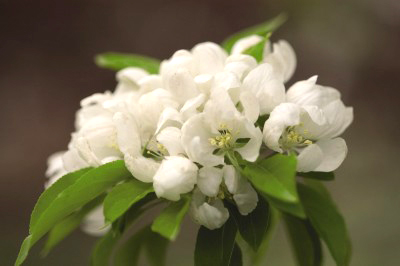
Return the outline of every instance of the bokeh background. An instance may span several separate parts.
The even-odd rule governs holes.
[[[113,89],[116,83],[113,72],[97,68],[93,62],[93,55],[107,51],[132,52],[166,59],[176,50],[182,48],[190,49],[196,43],[206,41],[220,42],[226,36],[243,28],[263,21],[285,10],[291,19],[273,36],[273,40],[286,39],[294,46],[298,57],[298,68],[293,80],[305,79],[315,74],[319,74],[319,83],[335,87],[341,90],[345,104],[355,106],[355,121],[345,134],[349,149],[348,158],[337,172],[336,181],[328,185],[346,219],[352,237],[354,254],[352,261],[353,266],[389,266],[400,265],[400,187],[399,162],[400,16],[400,0],[331,0],[279,1],[221,0],[183,1],[74,0],[8,1],[0,0],[0,223],[0,265],[12,265],[17,255],[20,243],[27,234],[30,213],[43,188],[47,156],[56,151],[65,149],[73,129],[74,113],[79,106],[80,99],[93,93]],[[91,247],[95,239],[77,231],[60,245],[44,260],[40,259],[38,247],[34,249],[25,265],[87,265]],[[168,257],[169,265],[191,265],[195,238],[195,227],[187,220],[178,241],[171,247]],[[270,246],[267,265],[289,266],[295,265],[281,227]],[[334,265],[328,257],[326,265]]]

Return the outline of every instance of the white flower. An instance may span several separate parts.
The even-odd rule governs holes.
[[[196,183],[198,168],[193,162],[186,158],[178,156],[167,156],[162,162],[160,166],[153,179],[153,184],[155,192],[158,197],[162,197],[172,201],[176,201],[180,199],[180,195],[192,191]]]
[[[285,101],[285,88],[282,82],[276,75],[272,66],[268,63],[264,63],[257,66],[257,67],[250,71],[248,75],[244,78],[242,87],[242,91],[246,91],[252,93],[257,101],[253,104],[258,104],[259,106],[260,115],[268,114],[279,104]]]
[[[251,47],[254,46],[263,40],[263,37],[262,37],[258,35],[251,35],[246,37],[245,37],[238,40],[233,46],[231,52],[231,54],[241,54]]]
[[[315,171],[320,171],[327,172],[335,170],[342,163],[346,156],[347,152],[347,147],[345,141],[341,138],[337,138],[349,125],[353,118],[352,107],[345,107],[340,98],[340,94],[334,89],[316,85],[316,77],[313,77],[308,80],[299,82],[293,85],[288,91],[287,99],[292,103],[283,103],[276,107],[271,113],[269,118],[264,125],[264,141],[268,147],[278,152],[298,153],[298,161],[297,170],[302,172]]]
[[[263,62],[266,62],[272,65],[275,72],[280,78],[283,82],[287,82],[291,78],[295,71],[297,62],[295,53],[293,49],[289,43],[285,40],[281,40],[276,43],[272,43],[272,50],[271,48],[271,44],[268,42],[264,50],[264,57]]]
[[[223,203],[220,199],[216,198],[209,202],[205,202],[206,198],[198,189],[194,189],[193,193],[190,211],[191,215],[196,222],[206,227],[211,230],[219,228],[228,220],[229,216],[229,211],[224,207]]]
[[[255,127],[253,123],[245,118],[235,107],[230,97],[225,90],[216,90],[209,101],[205,104],[204,112],[194,116],[184,123],[182,127],[182,144],[189,158],[195,162],[197,162],[204,166],[214,166],[224,164],[224,154],[214,154],[214,151],[219,150],[223,151],[232,150],[239,152],[244,159],[250,161],[255,161],[259,155],[259,151],[262,141],[262,134],[259,128]],[[240,140],[249,140],[244,145],[240,145],[236,142]]]

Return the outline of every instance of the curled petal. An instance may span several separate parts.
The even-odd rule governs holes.
[[[233,46],[231,52],[231,54],[240,54],[244,52],[249,48],[255,45],[263,40],[263,37],[262,37],[258,35],[251,35],[244,38],[238,40]]]
[[[247,180],[242,180],[244,181],[239,184],[241,184],[237,192],[233,196],[233,198],[238,208],[239,212],[243,215],[247,215],[253,211],[256,207],[258,202],[258,197],[257,193]]]
[[[347,146],[345,141],[341,138],[336,138],[334,139],[321,140],[316,143],[320,148],[323,154],[322,160],[321,164],[316,167],[315,171],[328,172],[336,170],[340,166],[344,160],[347,154]]]
[[[297,63],[295,52],[291,46],[286,40],[281,40],[273,44],[272,52],[270,52],[266,49],[264,52],[264,61],[272,65],[275,72],[282,78],[283,82],[287,82],[292,76],[295,70],[296,66],[296,61]]]
[[[197,182],[197,186],[203,194],[210,197],[214,197],[218,194],[221,182],[222,182],[222,176],[223,174],[222,169],[220,169],[213,167],[203,167],[199,170],[199,174]]]
[[[306,172],[313,171],[320,165],[322,161],[323,153],[319,146],[316,144],[311,144],[300,151],[299,155],[297,157],[297,171],[302,172]]]
[[[206,42],[197,45],[192,49],[192,53],[196,64],[196,70],[197,74],[215,74],[223,69],[227,55],[225,51],[218,45],[214,43],[210,42]]]
[[[181,131],[179,128],[173,127],[167,127],[161,131],[157,136],[156,138],[158,142],[162,144],[167,150],[169,155],[177,155],[184,154],[184,150],[182,145],[181,142]]]
[[[164,159],[161,164],[158,170],[154,176],[153,181],[154,190],[158,197],[162,197],[172,201],[176,201],[180,199],[181,194],[190,192],[194,187],[196,183],[198,168],[193,162],[186,158],[177,156],[169,156]]]

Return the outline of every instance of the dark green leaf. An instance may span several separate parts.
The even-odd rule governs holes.
[[[68,216],[51,229],[49,235],[42,253],[45,257],[49,253],[52,248],[56,246],[56,245],[73,231],[78,228],[84,218],[91,210],[99,205],[103,200],[105,196],[101,196],[86,205],[78,211]]]
[[[198,232],[196,243],[195,252],[195,266],[227,266],[232,265],[231,263],[237,229],[236,225],[233,219],[229,219],[221,228],[210,230],[202,226],[200,228]]]
[[[303,173],[299,172],[298,175],[302,177],[313,179],[325,181],[329,181],[334,180],[335,176],[334,177],[334,172],[311,172]]]
[[[351,253],[351,246],[345,223],[343,218],[332,201],[326,190],[319,190],[315,187],[311,185],[299,184],[299,193],[306,213],[311,223],[320,236],[325,242],[338,266],[345,266],[349,265]]]
[[[296,172],[296,157],[292,155],[290,156],[286,156],[281,154],[278,154],[256,163],[248,163],[244,170],[244,174],[245,174],[257,190],[271,197],[273,197],[279,200],[293,203],[298,202],[298,196],[296,188],[296,182],[295,178]]]
[[[230,209],[230,213],[233,217],[236,223],[241,236],[253,249],[255,251],[257,251],[267,231],[270,217],[270,212],[268,204],[263,198],[259,196],[259,200],[256,208],[252,212],[247,215],[241,215],[235,206],[231,206],[227,205]]]
[[[39,218],[42,214],[49,206],[57,196],[67,188],[73,184],[84,174],[88,172],[92,168],[85,168],[65,175],[58,180],[43,192],[39,198],[32,212],[30,222],[30,233],[33,227],[34,228]]]
[[[235,243],[234,246],[232,253],[232,255],[229,266],[242,266],[243,264],[242,252],[241,251],[239,246]]]
[[[297,262],[299,266],[320,266],[322,263],[322,254],[321,243],[319,237],[317,233],[312,226],[309,221],[300,219],[296,217],[289,215],[284,215],[284,219],[289,236],[293,251],[294,251]]]
[[[242,53],[247,54],[255,58],[257,62],[261,62],[264,56],[264,51],[265,45],[269,38],[269,35],[268,35],[264,37],[263,38],[260,42],[253,46],[249,48]]]
[[[268,21],[258,25],[248,28],[237,33],[229,37],[225,40],[223,41],[222,46],[228,53],[230,53],[233,46],[239,39],[252,35],[259,35],[263,36],[269,33],[274,31],[286,21],[287,17],[285,14],[281,14],[276,17]]]
[[[115,186],[107,196],[104,201],[104,214],[107,222],[113,222],[122,215],[134,204],[143,198],[149,193],[153,192],[153,188],[151,183],[145,183],[135,179],[132,179],[128,181]]]
[[[170,203],[170,205],[162,211],[160,215],[156,218],[151,227],[153,231],[158,233],[170,240],[175,240],[179,232],[180,227],[183,219],[189,208],[190,204],[190,197],[184,197],[179,201]]]
[[[127,67],[136,67],[141,68],[145,70],[151,74],[157,74],[159,70],[160,60],[149,57],[140,55],[132,54],[127,54],[111,52],[107,53],[100,54],[95,57],[95,61],[98,66],[114,70],[120,70]]]

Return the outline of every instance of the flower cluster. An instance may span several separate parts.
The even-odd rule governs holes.
[[[220,228],[227,220],[229,213],[222,200],[227,200],[236,205],[240,214],[246,215],[252,212],[257,205],[258,195],[247,179],[243,176],[232,158],[235,154],[245,161],[252,162],[273,152],[297,155],[297,172],[329,172],[335,170],[343,161],[347,152],[346,142],[339,136],[353,120],[352,108],[344,105],[338,91],[334,88],[318,85],[316,76],[295,83],[286,90],[286,83],[295,72],[296,58],[293,49],[286,41],[265,44],[262,60],[258,62],[254,57],[245,53],[247,49],[263,41],[260,36],[252,35],[236,42],[229,54],[217,44],[209,42],[199,44],[190,50],[179,50],[169,59],[161,63],[159,74],[150,74],[141,68],[129,67],[117,72],[118,84],[114,92],[97,93],[82,100],[81,107],[76,116],[76,129],[68,146],[68,151],[59,153],[50,158],[47,176],[51,177],[47,186],[66,173],[90,166],[95,167],[116,160],[124,160],[126,166],[135,178],[143,182],[152,183],[156,196],[177,202],[185,193],[192,193],[191,213],[194,220],[210,229]]]

